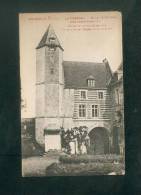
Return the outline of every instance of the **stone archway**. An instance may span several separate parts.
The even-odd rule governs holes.
[[[93,129],[92,129],[89,134],[90,140],[90,153],[93,154],[108,154],[109,152],[109,139],[108,135],[107,131],[108,132],[106,128],[102,127],[97,127]]]

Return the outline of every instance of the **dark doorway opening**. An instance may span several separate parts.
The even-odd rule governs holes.
[[[119,141],[119,130],[120,132],[119,127],[114,126],[113,129],[113,153],[118,154],[120,154]]]
[[[89,134],[90,140],[90,153],[93,154],[108,154],[109,152],[109,139],[107,131],[108,130],[102,127],[95,127],[97,128],[92,129]]]

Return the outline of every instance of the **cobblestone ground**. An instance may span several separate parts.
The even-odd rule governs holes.
[[[47,167],[53,163],[58,162],[58,156],[49,155],[46,155],[42,156],[31,157],[23,159],[22,160],[22,176],[25,177],[36,177],[45,176],[45,171]]]

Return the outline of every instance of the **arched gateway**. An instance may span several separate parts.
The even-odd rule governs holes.
[[[93,154],[105,154],[109,153],[109,141],[108,132],[106,128],[102,127],[97,127],[93,129],[89,132],[90,142],[90,153]]]

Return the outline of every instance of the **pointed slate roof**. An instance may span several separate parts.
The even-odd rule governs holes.
[[[109,71],[110,67],[107,68],[107,64],[103,63],[105,62],[99,63],[87,62],[69,61],[65,61],[63,62],[64,70],[65,88],[93,88],[102,89],[107,87],[107,83],[111,77],[111,72]],[[87,84],[87,80],[89,77],[89,76],[93,77],[95,81],[95,87],[89,87]]]
[[[50,40],[50,38],[55,38],[55,42],[54,43],[56,47],[58,47],[63,50],[62,46],[61,46],[59,41],[56,35],[52,26],[50,25],[49,25],[41,40],[36,48],[37,49],[41,48],[45,46],[50,46],[51,45]]]
[[[122,62],[114,73],[113,72],[112,78],[109,84],[109,86],[114,86],[118,83],[124,82],[123,81],[123,64]]]

